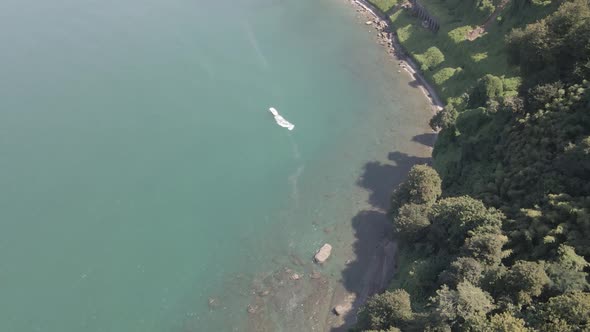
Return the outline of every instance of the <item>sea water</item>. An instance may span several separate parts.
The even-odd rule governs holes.
[[[327,241],[334,245],[334,259],[321,270],[332,290],[337,286],[355,235],[350,219],[369,202],[370,190],[358,185],[368,163],[396,168],[387,153],[399,151],[408,156],[429,154],[427,148],[411,138],[426,131],[430,111],[421,95],[374,40],[374,35],[346,0],[247,0],[225,1],[183,0],[82,0],[7,0],[0,2],[0,246],[0,331],[205,331],[244,330],[252,316],[249,312],[255,281],[290,266],[306,279],[310,268],[293,266],[293,258],[310,265],[314,251]],[[278,126],[267,109],[272,106],[297,127],[292,132]],[[297,330],[305,327],[289,325],[268,311],[267,319],[273,330]],[[298,306],[295,291],[292,299],[281,298],[285,305]]]

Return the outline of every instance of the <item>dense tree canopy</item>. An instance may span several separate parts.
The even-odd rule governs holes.
[[[456,253],[465,243],[466,239],[486,233],[490,233],[499,232],[502,222],[503,214],[495,209],[489,209],[485,207],[483,203],[468,196],[461,196],[442,199],[431,207],[430,217],[433,223],[429,234],[431,242],[435,245],[452,253]]]
[[[430,224],[428,217],[429,209],[427,205],[408,203],[399,208],[397,215],[394,219],[394,231],[398,238],[404,241],[412,242],[423,237],[426,229]]]
[[[496,314],[490,317],[489,321],[482,323],[481,330],[485,332],[532,332],[533,330],[527,327],[525,322],[523,319],[517,318],[506,312]]]
[[[505,49],[520,71],[521,78],[510,79],[492,72],[480,78],[459,98],[449,99],[443,111],[437,113],[430,122],[432,128],[440,131],[433,153],[434,169],[424,165],[416,166],[411,170],[407,180],[394,190],[391,201],[391,216],[396,238],[400,239],[400,267],[392,285],[405,291],[396,290],[396,300],[385,300],[381,295],[370,301],[361,312],[362,328],[385,329],[396,327],[404,331],[590,331],[590,285],[588,281],[590,250],[590,7],[589,0],[567,0],[553,5],[547,1],[514,0],[509,7],[512,14],[523,14],[533,6],[547,8],[545,16],[536,22],[515,29],[507,35]],[[517,81],[523,83],[517,94]]]
[[[368,300],[364,306],[360,311],[358,316],[359,326],[366,329],[381,330],[388,330],[393,328],[406,326],[407,322],[413,319],[413,314],[409,295],[406,291],[398,289],[390,292],[388,291],[382,294],[375,296]]]
[[[441,194],[441,184],[442,182],[438,174],[431,167],[424,165],[414,165],[409,172],[407,180],[400,185],[394,192],[391,199],[391,210],[396,213],[399,208],[405,204],[410,203],[419,204],[432,205]]]
[[[456,290],[451,290],[445,284],[436,292],[436,296],[431,299],[434,306],[433,315],[438,325],[447,325],[455,328],[463,326],[476,326],[483,320],[485,320],[486,314],[494,308],[493,299],[488,293],[468,282],[462,282],[457,285]]]
[[[439,281],[442,284],[453,286],[460,282],[468,282],[474,285],[479,285],[483,272],[484,268],[478,260],[470,257],[459,257],[453,261],[447,269],[440,274]]]
[[[488,74],[479,80],[472,93],[469,100],[472,107],[484,106],[486,102],[502,96],[504,89],[502,79],[490,74]]]
[[[590,41],[590,6],[586,0],[577,0],[570,2],[566,2],[553,14],[533,24],[528,25],[522,29],[515,29],[507,38],[508,48],[512,61],[519,65],[524,76],[528,78],[530,87],[536,84],[558,81],[571,81],[587,78],[590,73],[590,49],[585,47]]]
[[[547,302],[541,305],[537,313],[540,324],[544,330],[563,331],[582,331],[587,330],[587,326],[590,322],[590,294],[585,292],[577,291],[550,298]]]
[[[545,271],[542,263],[523,261],[517,261],[504,276],[501,282],[501,293],[502,293],[513,298],[515,304],[522,305],[531,303],[534,298],[539,296],[550,281]]]

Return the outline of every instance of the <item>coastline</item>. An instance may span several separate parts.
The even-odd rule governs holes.
[[[397,244],[393,239],[392,226],[387,214],[390,190],[399,184],[413,165],[430,163],[431,151],[436,134],[427,126],[414,137],[428,135],[425,141],[411,139],[422,146],[422,152],[389,150],[386,162],[368,160],[357,182],[356,203],[355,213],[352,217],[353,239],[341,239],[341,235],[349,232],[347,223],[324,228],[326,241],[334,246],[334,255],[326,266],[314,263],[310,257],[291,256],[276,260],[277,269],[258,275],[250,286],[250,303],[247,308],[247,331],[276,331],[278,321],[289,330],[299,330],[343,332],[354,326],[358,309],[372,296],[387,290],[397,269]],[[350,0],[360,17],[363,25],[370,20],[372,24],[365,24],[379,38],[378,43],[385,47],[388,55],[383,57],[394,61],[382,71],[389,72],[394,76],[403,69],[408,76],[397,74],[400,79],[417,89],[415,99],[423,101],[421,111],[435,113],[442,109],[443,104],[434,88],[422,76],[414,62],[406,55],[390,29],[392,23],[375,7],[363,0]]]
[[[363,13],[373,19],[374,25],[380,33],[379,36],[387,43],[383,43],[389,48],[389,52],[394,58],[400,62],[399,66],[413,79],[417,82],[416,87],[420,89],[430,104],[433,112],[435,113],[443,109],[444,104],[438,95],[435,88],[426,80],[420,72],[416,64],[410,57],[406,55],[403,47],[397,39],[394,32],[390,31],[392,23],[389,17],[378,8],[366,0],[350,0],[351,4],[357,8],[357,11]]]
[[[349,271],[348,279],[354,279],[355,284],[361,288],[354,291],[350,286],[345,289],[333,289],[330,302],[330,311],[327,315],[326,327],[330,327],[330,332],[344,332],[356,324],[358,310],[367,301],[370,296],[384,292],[388,287],[397,269],[397,259],[398,251],[397,244],[393,239],[391,225],[386,212],[386,207],[389,203],[389,196],[379,198],[384,202],[381,207],[362,211],[355,217],[358,231],[366,234],[359,237],[354,245],[358,248],[358,255],[349,259],[356,259],[357,268],[351,268],[357,272]],[[387,53],[392,56],[399,66],[398,74],[403,69],[413,82],[412,86],[419,89],[426,99],[433,115],[442,110],[444,105],[435,88],[423,77],[416,64],[406,52],[391,29],[392,23],[389,17],[379,9],[366,0],[350,0],[356,11],[373,22],[369,26],[376,29],[379,44],[387,48]],[[430,152],[427,158],[417,158],[404,161],[402,167],[402,158],[391,158],[394,153],[389,157],[401,166],[397,173],[391,173],[391,179],[387,179],[391,188],[399,184],[413,165],[431,163],[431,157]],[[347,310],[342,314],[335,314],[339,307],[343,307]],[[430,146],[431,151],[438,133],[433,131],[433,140]],[[369,222],[373,226],[366,226]],[[375,179],[380,182],[384,179]],[[365,22],[369,25],[370,21]]]

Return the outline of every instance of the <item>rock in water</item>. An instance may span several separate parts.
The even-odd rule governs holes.
[[[316,262],[321,264],[325,262],[329,257],[331,255],[332,247],[331,245],[326,243],[320,248],[316,254],[315,253],[314,259]]]
[[[208,301],[208,305],[210,310],[217,309],[215,308],[219,307],[219,299],[215,297],[209,297]]]
[[[247,309],[248,313],[253,314],[257,313],[258,309],[258,306],[257,305],[253,305],[249,304],[247,307]]]

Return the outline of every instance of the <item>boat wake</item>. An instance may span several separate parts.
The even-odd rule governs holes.
[[[291,185],[291,187],[292,191],[291,196],[295,203],[295,207],[299,207],[299,198],[298,181],[304,170],[304,166],[299,166],[296,171],[288,177],[288,180]]]
[[[292,130],[294,129],[294,124],[291,123],[282,117],[275,108],[271,107],[270,106],[269,110],[273,115],[276,122],[279,126],[286,128],[291,131]]]

